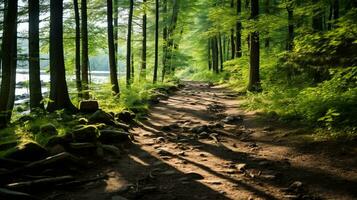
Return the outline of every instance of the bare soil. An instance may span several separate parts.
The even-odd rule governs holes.
[[[117,200],[129,199],[166,200],[189,200],[199,199],[203,200],[276,199],[357,199],[357,164],[356,143],[350,143],[322,141],[317,142],[304,140],[301,135],[309,134],[304,127],[284,125],[272,120],[263,120],[255,112],[246,112],[239,107],[241,97],[228,89],[199,82],[186,82],[185,87],[169,98],[152,107],[147,120],[143,120],[132,132],[136,140],[122,157],[114,157],[93,163],[90,171],[83,172],[83,176],[94,176],[100,174],[105,174],[109,177],[103,181],[92,182],[80,187],[69,190],[57,191],[47,195],[46,199],[79,199],[96,200],[100,199]]]

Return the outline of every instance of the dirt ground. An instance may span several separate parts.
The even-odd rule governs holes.
[[[244,112],[240,107],[240,97],[233,92],[220,86],[211,86],[205,83],[193,82],[186,82],[186,86],[168,99],[162,101],[151,109],[147,120],[142,121],[132,132],[136,140],[124,155],[92,163],[92,170],[83,173],[87,176],[93,176],[99,174],[105,174],[109,177],[100,181],[88,183],[80,188],[53,192],[44,199],[81,199],[96,200],[103,199],[114,200],[137,199],[158,200],[189,200],[200,199],[204,200],[275,199],[357,199],[357,163],[356,144],[342,144],[335,142],[306,142],[296,135],[303,134],[301,127],[293,127],[279,124],[273,120],[261,120],[256,113]]]

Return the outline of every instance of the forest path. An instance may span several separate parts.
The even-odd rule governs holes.
[[[121,200],[126,199],[169,200],[173,199],[184,200],[203,199],[201,200],[235,199],[357,199],[357,165],[354,151],[339,148],[336,144],[321,143],[306,144],[289,136],[298,134],[301,129],[286,127],[271,122],[258,119],[256,113],[247,113],[239,108],[239,96],[230,90],[220,87],[198,82],[185,82],[185,87],[169,98],[160,102],[151,109],[148,119],[144,121],[133,131],[136,141],[124,156],[117,162],[100,167],[102,172],[107,173],[110,178],[102,185],[89,186],[84,190],[71,195],[75,199],[98,199]]]

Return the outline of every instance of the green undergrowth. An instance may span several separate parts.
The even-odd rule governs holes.
[[[78,119],[84,116],[78,114],[68,113],[63,110],[57,111],[53,113],[47,113],[43,111],[30,113],[21,111],[21,112],[14,111],[14,114],[12,123],[9,127],[0,130],[0,157],[2,157],[27,143],[32,142],[45,146],[50,139],[56,136],[52,136],[40,134],[40,127],[47,124],[53,124],[56,128],[59,136],[63,136],[79,124]],[[129,110],[136,113],[138,118],[147,114],[150,105],[150,101],[161,95],[169,95],[170,92],[179,85],[179,81],[171,81],[167,82],[154,84],[148,82],[134,83],[129,87],[121,87],[121,94],[116,96],[112,95],[110,85],[91,85],[92,90],[90,93],[93,100],[98,100],[101,109],[107,112],[118,113],[125,110]],[[78,105],[78,99],[74,97],[71,101]],[[71,96],[77,96],[72,93]]]
[[[293,123],[297,122],[303,126],[308,128],[314,130],[314,138],[319,139],[340,139],[355,140],[357,136],[357,67],[352,67],[330,68],[327,73],[328,78],[321,82],[315,83],[311,73],[310,69],[291,70],[290,65],[283,63],[280,59],[285,56],[284,53],[279,54],[263,52],[261,62],[261,81],[262,93],[256,93],[246,92],[246,88],[249,76],[248,69],[248,56],[225,62],[225,71],[219,74],[215,74],[205,69],[182,72],[182,76],[193,72],[192,80],[211,82],[219,84],[225,84],[237,92],[247,94],[240,97],[244,99],[242,106],[245,109],[258,111],[262,113],[264,118],[278,120],[285,123]]]

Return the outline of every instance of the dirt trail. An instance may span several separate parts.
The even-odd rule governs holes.
[[[202,199],[206,200],[251,199],[357,199],[357,170],[356,155],[354,149],[342,149],[334,144],[320,143],[306,145],[290,136],[296,134],[300,130],[275,124],[271,122],[258,120],[254,113],[244,113],[239,107],[239,97],[229,90],[219,87],[212,87],[203,83],[187,82],[185,87],[174,95],[153,107],[147,120],[143,122],[133,131],[136,141],[124,156],[119,159],[107,160],[105,164],[100,164],[93,170],[94,174],[99,172],[108,174],[109,178],[103,182],[89,184],[79,191],[58,195],[53,199],[60,199],[61,195],[65,199],[98,199],[121,200],[126,199],[169,200],[174,199],[181,200]]]

